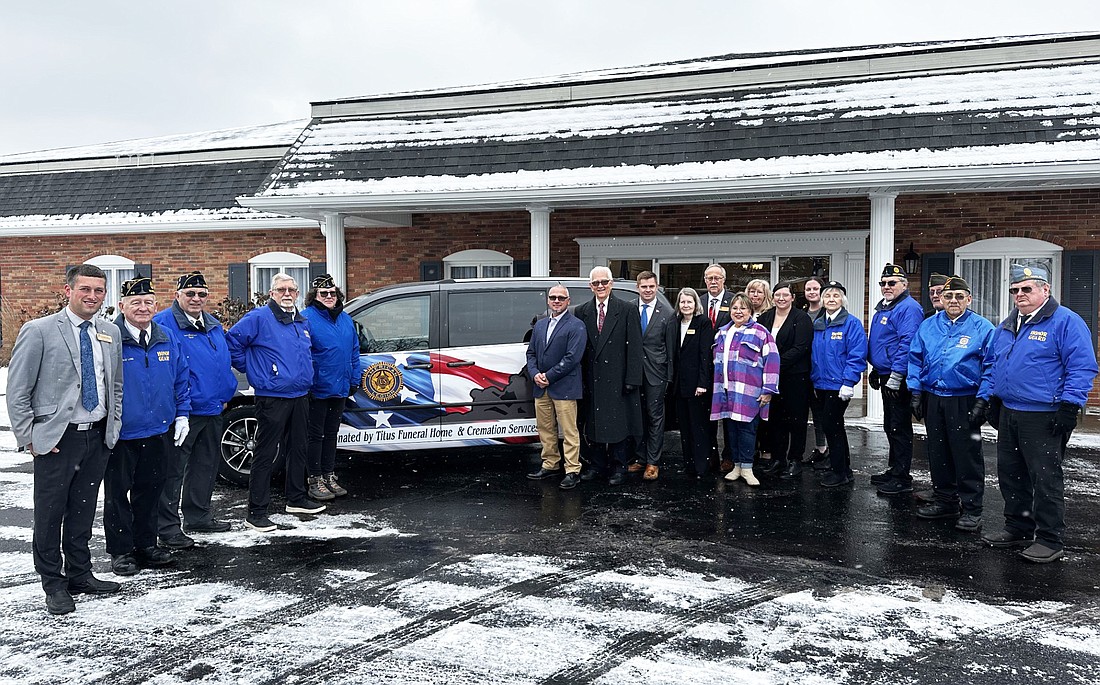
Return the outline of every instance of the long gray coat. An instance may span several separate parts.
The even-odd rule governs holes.
[[[63,311],[28,322],[21,329],[14,345],[7,380],[7,405],[12,429],[20,449],[32,443],[39,454],[51,451],[61,439],[81,398],[79,363],[79,351],[67,313]],[[101,345],[105,370],[107,420],[105,441],[108,447],[114,447],[120,432],[122,404],[122,361],[120,332],[116,325],[97,316],[93,320],[92,342]],[[99,338],[97,334],[109,338],[110,342]]]
[[[639,314],[635,305],[612,296],[609,299],[602,333],[597,330],[597,306],[594,298],[577,307],[575,314],[585,325],[588,333],[583,365],[584,373],[585,399],[579,416],[582,432],[589,443],[617,443],[632,435],[642,435],[642,419],[639,388],[642,383],[643,354]],[[633,386],[634,392],[625,393],[626,386]]]

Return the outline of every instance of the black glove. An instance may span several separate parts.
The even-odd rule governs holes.
[[[913,417],[918,421],[924,419],[924,408],[922,394],[920,391],[913,391],[910,400],[910,406]]]
[[[1002,401],[997,397],[992,397],[985,414],[986,418],[991,426],[992,427],[999,430],[1000,417],[1002,406]]]
[[[355,384],[351,384],[348,393],[347,397],[352,397],[359,391],[359,386]]]
[[[1080,406],[1067,402],[1062,402],[1059,408],[1050,422],[1050,431],[1054,436],[1064,435],[1068,436],[1076,427],[1077,423],[1077,417],[1080,410]]]
[[[881,385],[880,377],[873,369],[868,376],[868,383],[871,389],[878,390]]]
[[[634,392],[637,388],[638,387],[630,384],[626,384],[625,386],[624,384],[624,394],[630,394]]]
[[[969,414],[969,423],[972,429],[976,429],[980,428],[982,424],[986,421],[989,410],[989,403],[984,399],[978,398],[972,407]]]

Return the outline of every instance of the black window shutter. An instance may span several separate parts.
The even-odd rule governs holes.
[[[420,281],[434,281],[442,279],[442,261],[422,261],[420,264]]]
[[[1091,339],[1095,352],[1097,343],[1096,335],[1098,320],[1098,309],[1100,305],[1100,289],[1097,282],[1100,277],[1100,251],[1083,251],[1067,251],[1063,253],[1063,275],[1061,303],[1082,317],[1092,333]]]
[[[513,260],[513,276],[518,277],[527,277],[531,276],[531,260]]]
[[[230,299],[240,300],[244,302],[251,302],[251,295],[249,289],[249,265],[246,263],[230,263],[228,269],[228,295]]]
[[[328,267],[327,262],[311,262],[309,266],[309,282],[300,285],[303,293],[310,288],[313,280],[317,277],[328,272]]]
[[[928,293],[928,281],[931,274],[936,273],[946,276],[954,275],[954,253],[947,252],[926,254],[922,256],[922,283],[920,284],[921,302],[925,310],[930,310],[932,306]]]
[[[152,279],[153,275],[152,264],[135,264],[134,268],[135,276],[140,275]],[[161,288],[167,292],[168,288]],[[169,289],[174,291],[174,287]]]

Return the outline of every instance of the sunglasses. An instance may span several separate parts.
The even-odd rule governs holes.
[[[1020,287],[1009,287],[1009,294],[1014,296],[1019,293],[1030,294],[1034,290],[1034,286],[1024,286]]]
[[[192,291],[185,291],[182,293],[187,299],[195,298],[206,299],[209,294],[208,292]]]
[[[298,288],[294,287],[282,287],[278,288],[274,288],[273,291],[282,294],[293,294],[298,293]]]
[[[955,293],[951,292],[946,292],[941,294],[941,299],[949,301],[956,300],[962,301],[969,295],[964,292]]]
[[[338,295],[337,290],[317,290],[317,296],[322,298],[337,297]]]
[[[590,281],[590,286],[600,287],[604,287],[610,284],[613,281],[606,279],[602,279],[600,280],[596,280]]]
[[[569,296],[557,295],[549,295],[548,298],[549,301],[567,301],[569,298]]]
[[[880,287],[894,287],[901,282],[897,280],[890,280],[888,281],[880,281],[879,284]]]

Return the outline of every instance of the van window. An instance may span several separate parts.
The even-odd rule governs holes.
[[[354,316],[360,338],[360,349],[363,354],[396,352],[429,349],[431,298],[430,293],[386,300],[368,307]]]
[[[450,347],[461,347],[523,342],[535,317],[547,311],[546,294],[544,290],[510,290],[450,291],[447,308]]]

